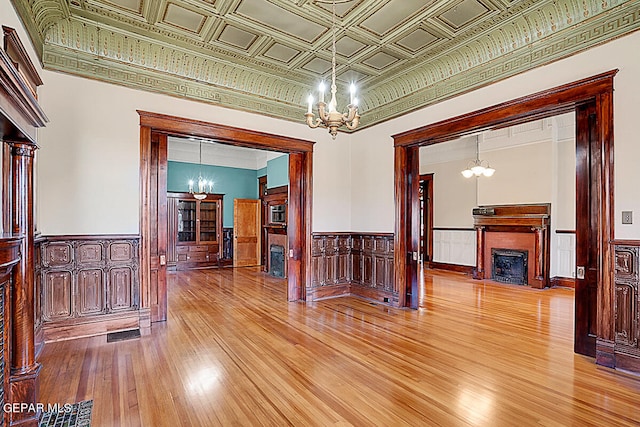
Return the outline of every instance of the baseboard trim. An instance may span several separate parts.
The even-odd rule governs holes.
[[[575,279],[573,278],[569,278],[561,277],[555,276],[557,277],[552,277],[550,280],[550,286],[553,287],[563,287],[575,289]]]
[[[463,265],[435,262],[429,262],[428,267],[432,269],[437,269],[463,273],[468,275],[472,275],[475,268],[476,267]]]
[[[43,325],[44,339],[45,343],[102,335],[104,335],[108,333],[140,328],[140,314],[138,310],[119,313],[102,315],[80,319],[77,318],[69,321],[58,321]]]

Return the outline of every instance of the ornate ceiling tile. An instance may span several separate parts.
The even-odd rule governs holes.
[[[44,67],[141,89],[173,95],[302,122],[306,98],[320,80],[328,78],[331,66],[331,5],[308,0],[70,0],[13,0],[42,58]],[[359,87],[362,128],[570,55],[640,28],[640,0],[462,0],[454,2],[443,0],[353,0],[337,5],[338,103],[343,105],[347,82],[356,81]]]

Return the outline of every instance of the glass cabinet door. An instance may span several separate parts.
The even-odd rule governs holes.
[[[200,201],[200,242],[213,242],[217,241],[217,202],[213,201]]]
[[[188,201],[180,200],[178,203],[178,242],[196,242],[196,201]]]

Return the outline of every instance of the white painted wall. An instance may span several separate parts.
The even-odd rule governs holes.
[[[46,235],[67,234],[139,233],[139,118],[136,109],[206,121],[310,140],[318,139],[314,154],[314,192],[313,207],[314,229],[335,230],[348,230],[350,226],[350,185],[336,172],[348,169],[349,151],[348,144],[331,141],[329,136],[294,123],[248,113],[235,111],[177,98],[129,89],[109,84],[53,72],[45,71],[42,76],[45,83],[41,90],[40,101],[52,122],[40,132],[39,142],[41,146],[38,168],[42,178],[38,189],[39,219],[39,231]]]
[[[405,115],[401,117],[355,133],[352,137],[352,168],[360,175],[352,181],[353,187],[352,194],[359,195],[352,198],[352,225],[365,224],[367,229],[384,232],[392,232],[394,227],[393,184],[393,135],[533,93],[571,82],[614,69],[620,70],[615,78],[614,109],[615,161],[615,210],[616,238],[640,238],[640,220],[631,225],[621,225],[621,210],[640,212],[640,187],[636,183],[635,175],[640,161],[640,146],[637,142],[637,105],[640,98],[640,83],[637,78],[640,73],[640,55],[633,54],[640,44],[640,31],[629,35],[571,57],[423,109]],[[366,121],[366,111],[362,111],[362,122]]]
[[[326,132],[299,124],[176,98],[124,88],[113,85],[48,71],[40,72],[44,82],[39,99],[51,122],[39,132],[40,151],[37,168],[37,220],[39,231],[47,235],[64,234],[139,233],[139,141],[137,109],[190,118],[316,141],[313,168],[313,230],[394,232],[393,134],[405,131],[616,68],[620,70],[615,79],[615,186],[616,238],[640,239],[640,223],[620,225],[620,210],[640,211],[640,187],[636,183],[635,175],[640,157],[640,146],[637,142],[637,104],[640,97],[640,56],[634,54],[640,44],[640,31],[566,59],[357,132],[352,135],[340,134],[334,142]],[[15,27],[34,59],[35,54],[9,0],[0,0],[0,15],[4,24]],[[362,111],[362,122],[366,124],[366,111]],[[305,108],[301,99],[301,118]]]

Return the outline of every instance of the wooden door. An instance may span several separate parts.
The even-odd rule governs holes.
[[[261,221],[260,217],[261,209],[261,204],[260,200],[248,199],[234,199],[234,250],[233,267],[253,266],[260,265],[260,256],[261,238],[260,227]]]
[[[600,256],[599,248],[601,192],[602,181],[601,177],[602,161],[598,141],[598,130],[595,103],[590,103],[576,108],[576,264],[574,352],[595,358],[596,352],[597,322],[597,302]]]

